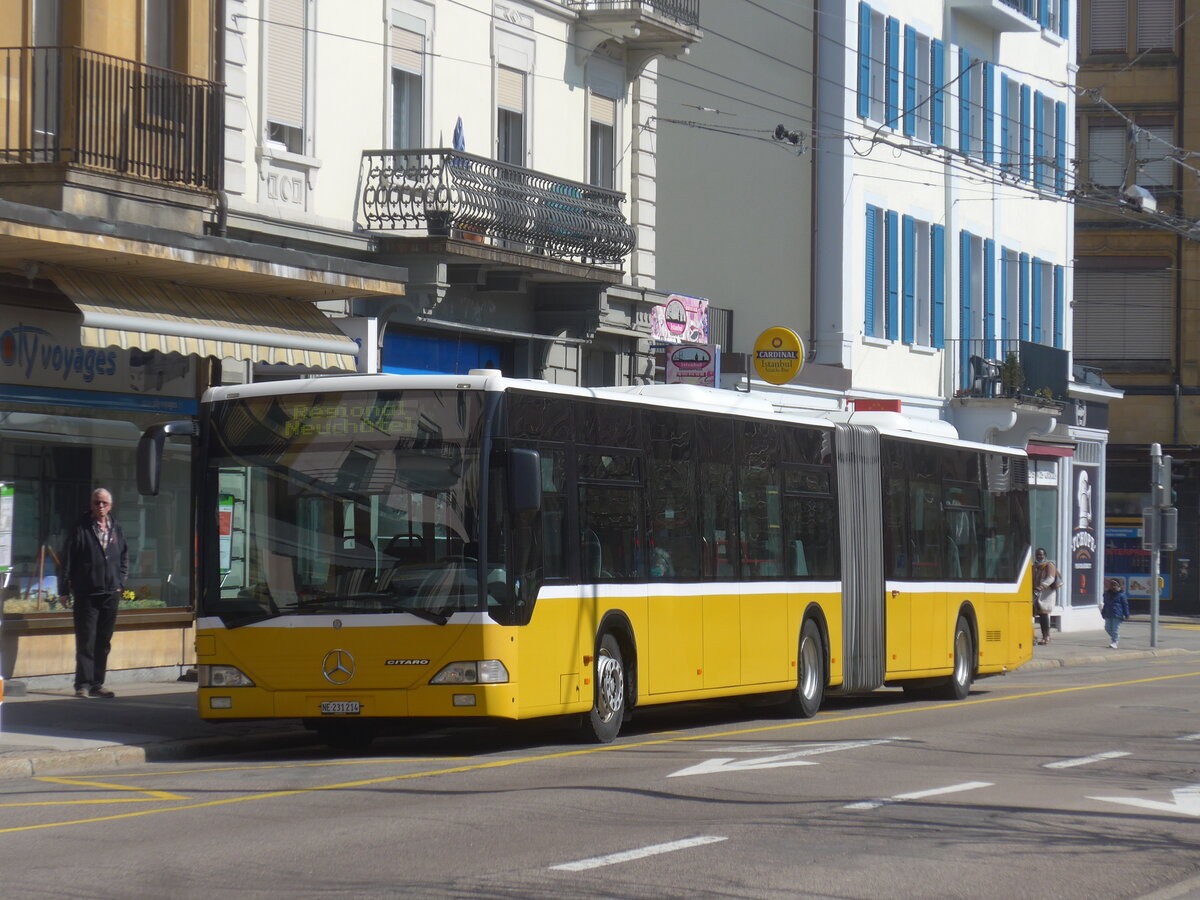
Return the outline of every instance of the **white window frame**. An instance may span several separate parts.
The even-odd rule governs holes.
[[[435,9],[423,3],[411,2],[397,2],[393,0],[390,10],[387,39],[388,50],[387,81],[385,87],[387,102],[385,129],[389,145],[394,143],[396,116],[394,87],[396,68],[420,78],[420,94],[421,110],[420,133],[413,143],[413,148],[431,146],[430,129],[431,71],[432,51]],[[422,36],[422,71],[418,74],[392,64],[391,30],[394,26]]]
[[[535,44],[533,39],[503,23],[496,22],[493,27],[493,102],[492,106],[493,130],[492,147],[498,158],[500,131],[500,107],[499,98],[500,68],[514,70],[524,75],[522,121],[521,119],[523,161],[511,161],[511,164],[532,168],[534,155],[531,137],[533,133],[533,95],[535,64]]]

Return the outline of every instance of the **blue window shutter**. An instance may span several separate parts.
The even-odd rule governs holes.
[[[1018,275],[1019,281],[1018,285],[1020,316],[1020,340],[1030,341],[1030,259],[1027,253],[1020,253],[1018,260]]]
[[[899,304],[898,300],[899,286],[898,272],[899,258],[898,248],[899,230],[898,212],[888,210],[885,214],[885,283],[886,299],[885,326],[887,339],[894,341],[899,339]]]
[[[871,81],[871,10],[869,4],[860,1],[859,5],[858,90],[858,114],[863,117],[869,117],[871,101],[870,95]]]
[[[1059,0],[1059,35],[1065,38],[1069,38],[1070,34],[1070,26],[1069,17],[1071,0]]]
[[[964,49],[960,48],[959,53],[959,69],[960,77],[958,81],[959,103],[959,150],[965,154],[969,154],[971,148],[970,129],[971,83],[973,76],[970,57]]]
[[[1008,301],[1010,288],[1009,279],[1010,274],[1008,261],[1010,257],[1009,251],[1002,247],[1000,257],[1000,283],[999,300],[1001,319],[1001,326],[1000,333],[1002,342],[1009,338],[1009,306]],[[1003,350],[1003,343],[1001,349]]]
[[[960,327],[959,331],[960,341],[960,387],[968,387],[970,383],[969,365],[972,318],[971,292],[972,270],[970,250],[971,246],[971,234],[965,230],[960,232]]]
[[[1032,319],[1031,340],[1035,343],[1039,343],[1043,340],[1042,327],[1042,272],[1043,260],[1034,257],[1031,268],[1031,308]]]
[[[1066,131],[1067,127],[1066,112],[1066,104],[1062,102],[1055,102],[1055,149],[1054,154],[1055,164],[1054,183],[1056,192],[1060,194],[1065,193],[1066,183]]]
[[[1033,158],[1034,184],[1040,188],[1046,185],[1045,166],[1046,152],[1045,141],[1046,135],[1045,131],[1044,98],[1042,92],[1035,92],[1033,106]]]
[[[989,359],[996,359],[995,330],[996,319],[995,246],[994,239],[985,239],[983,243],[984,255],[983,291],[984,295],[984,318],[985,356]]]
[[[886,108],[885,117],[888,127],[895,128],[899,125],[900,79],[900,24],[897,18],[887,17],[885,24],[886,60],[885,102]]]
[[[917,32],[910,26],[904,27],[903,126],[904,135],[915,135],[916,127],[917,63],[916,55],[917,47]]]
[[[999,161],[1002,168],[1006,171],[1012,171],[1011,167],[1014,161],[1011,157],[1009,149],[1010,135],[1010,119],[1009,89],[1008,91],[1009,81],[1007,74],[1001,73],[1001,131]]]
[[[944,348],[945,344],[945,226],[935,224],[931,226],[930,242],[932,311],[931,332],[931,342],[935,348]]]
[[[1030,123],[1031,89],[1028,85],[1020,85],[1020,106],[1019,117],[1020,139],[1020,173],[1022,179],[1029,180],[1031,176],[1030,143]]]
[[[1038,0],[1037,19],[1038,23],[1044,28],[1048,26],[1049,22],[1049,4],[1050,0]]]
[[[1053,344],[1055,348],[1063,349],[1064,327],[1064,295],[1065,273],[1064,266],[1055,266],[1053,272],[1053,289],[1054,293],[1053,302],[1054,321],[1053,326]]]
[[[993,163],[994,131],[994,65],[988,61],[983,68],[983,98],[982,157],[984,162],[989,164]]]
[[[864,334],[869,337],[874,337],[875,319],[876,280],[877,262],[877,208],[869,204],[866,209],[865,238],[865,293]]]
[[[945,147],[944,121],[945,117],[945,98],[944,94],[945,76],[945,47],[942,41],[935,39],[931,41],[931,64],[930,68],[931,88],[931,132],[930,137],[931,143]]]
[[[902,313],[902,339],[905,344],[913,344],[915,340],[915,285],[916,281],[915,262],[915,220],[910,216],[905,215],[902,221],[902,243],[903,281],[902,292],[903,296]]]

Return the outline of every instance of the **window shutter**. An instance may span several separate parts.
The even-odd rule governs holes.
[[[1076,266],[1074,292],[1075,304],[1073,350],[1076,358],[1087,360],[1167,360],[1172,359],[1174,278],[1168,268],[1093,270]]]
[[[1049,0],[1037,0],[1037,22],[1044,28],[1048,27],[1049,23]]]
[[[900,23],[895,17],[887,17],[885,25],[886,55],[885,119],[888,126],[894,128],[899,124],[900,52]]]
[[[1091,0],[1090,11],[1089,47],[1090,53],[1126,53],[1128,45],[1127,18],[1128,0]]]
[[[1009,338],[1009,300],[1011,287],[1010,282],[1010,261],[1014,255],[1006,248],[1002,247],[1000,259],[1000,307],[1001,321],[1000,333],[1003,341]]]
[[[1030,259],[1027,253],[1020,253],[1018,259],[1018,282],[1020,317],[1020,340],[1030,340]]]
[[[590,120],[611,127],[615,127],[616,121],[616,100],[593,93],[590,98]]]
[[[1020,136],[1020,174],[1022,179],[1029,180],[1031,176],[1030,153],[1030,122],[1031,88],[1027,85],[1021,85],[1019,94],[1020,100],[1019,120]]]
[[[1127,130],[1125,125],[1116,123],[1091,120],[1088,124],[1088,176],[1090,181],[1097,185],[1109,187],[1120,187],[1124,181],[1126,164]]]
[[[971,234],[965,230],[960,232],[960,281],[959,346],[960,386],[967,387],[970,383],[970,367],[969,362],[972,325],[971,285],[972,279]]]
[[[1136,31],[1137,51],[1154,50],[1174,51],[1176,44],[1175,0],[1140,0],[1137,4],[1137,26]]]
[[[1067,128],[1066,105],[1063,101],[1055,102],[1055,174],[1054,181],[1056,193],[1065,194],[1066,186],[1066,158]]]
[[[983,94],[982,153],[984,162],[990,164],[994,161],[994,65],[988,61],[983,68]]]
[[[268,8],[267,41],[267,89],[266,100],[268,120],[300,128],[304,127],[305,87],[305,0],[271,0]]]
[[[875,315],[877,256],[877,208],[869,204],[866,209],[865,236],[865,265],[864,334],[869,337],[874,337]]]
[[[900,339],[898,326],[899,310],[898,294],[899,290],[898,275],[899,254],[898,250],[899,228],[898,212],[888,210],[885,214],[885,248],[886,338],[893,341]]]
[[[984,253],[984,278],[983,282],[984,296],[984,318],[985,356],[989,359],[996,359],[995,337],[996,333],[995,326],[996,285],[995,281],[995,244],[993,239],[985,239],[983,243]]]
[[[1135,150],[1139,165],[1136,183],[1145,187],[1174,188],[1176,181],[1176,165],[1169,156],[1170,152],[1168,145],[1174,142],[1174,125],[1139,125],[1135,142]]]
[[[420,33],[392,25],[390,29],[391,51],[391,64],[393,68],[398,68],[411,73],[419,75],[424,75],[424,36]]]
[[[932,319],[931,326],[932,331],[931,342],[935,348],[942,349],[945,345],[945,226],[936,224],[931,226],[930,244],[931,268]]]
[[[1053,330],[1053,346],[1062,350],[1064,335],[1064,299],[1065,271],[1062,266],[1055,266],[1053,272],[1053,311],[1054,315]]]
[[[960,48],[959,53],[959,70],[960,76],[958,81],[959,111],[958,121],[959,141],[959,150],[965,154],[969,154],[971,148],[970,127],[971,81],[972,81],[971,62],[969,55],[965,50]]]
[[[916,281],[915,262],[915,220],[910,216],[905,215],[902,221],[903,290],[902,333],[903,343],[911,345],[915,340],[915,285]]]
[[[1045,186],[1045,161],[1046,157],[1045,136],[1045,106],[1044,97],[1041,92],[1035,92],[1033,103],[1033,175],[1034,184],[1039,188]]]
[[[904,51],[903,130],[905,134],[911,136],[916,132],[917,74],[917,32],[910,26],[905,26],[904,33]]]
[[[1043,337],[1042,330],[1042,272],[1043,260],[1033,257],[1031,269],[1031,307],[1032,319],[1031,342],[1040,343]]]
[[[1010,171],[1014,161],[1011,157],[1010,148],[1010,123],[1009,80],[1007,74],[1001,73],[1001,113],[1000,164],[1006,171]]]
[[[1058,34],[1064,38],[1069,38],[1071,25],[1069,16],[1071,5],[1071,0],[1059,0]]]
[[[931,143],[941,146],[945,146],[944,126],[945,110],[945,96],[944,92],[945,78],[945,47],[942,41],[935,39],[931,43],[931,130],[930,137]]]
[[[500,66],[497,70],[497,107],[519,113],[524,113],[525,88],[525,74],[511,68]]]
[[[864,2],[859,2],[858,86],[858,114],[863,118],[869,117],[870,111],[871,63],[871,11],[869,5]]]

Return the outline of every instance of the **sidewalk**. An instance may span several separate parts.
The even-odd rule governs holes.
[[[31,690],[23,696],[8,696],[0,709],[0,778],[59,775],[137,765],[152,761],[189,759],[311,746],[319,740],[295,720],[210,723],[197,718],[194,682],[136,682],[125,684],[113,681],[116,699],[76,699],[72,690]],[[1123,624],[1120,650],[1110,650],[1104,630],[1053,635],[1050,645],[1034,647],[1034,659],[1019,671],[1027,671],[1126,660],[1133,666],[1146,659],[1184,655],[1200,660],[1200,618],[1161,617],[1157,645],[1151,649],[1149,616],[1138,616]]]

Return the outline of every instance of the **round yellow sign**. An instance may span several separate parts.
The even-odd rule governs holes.
[[[796,333],[786,327],[773,327],[764,331],[755,342],[753,353],[754,366],[760,378],[768,383],[778,385],[785,384],[797,375],[804,363],[804,350],[802,341]]]

